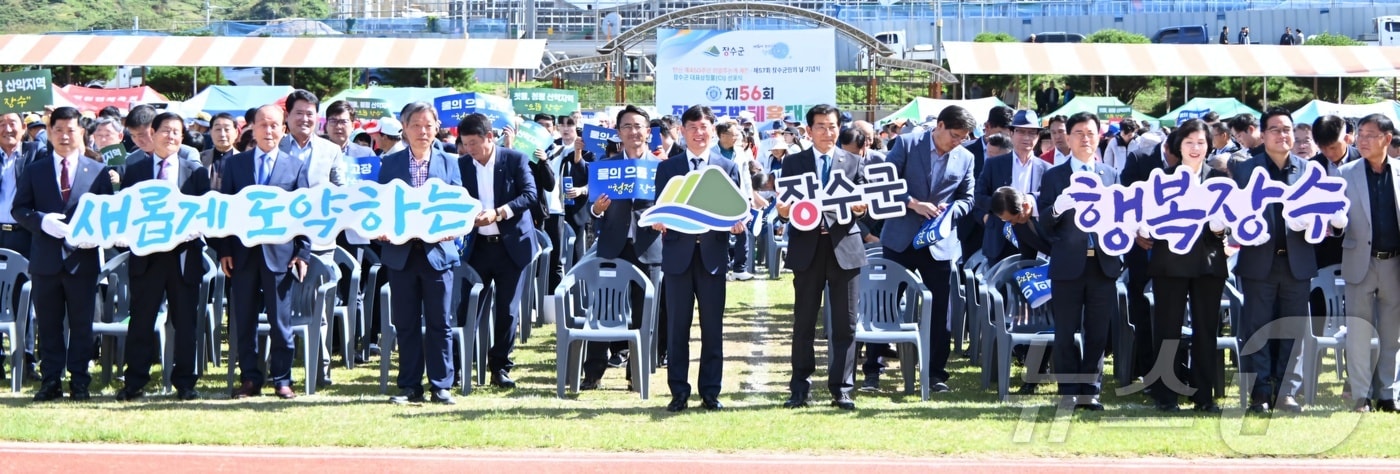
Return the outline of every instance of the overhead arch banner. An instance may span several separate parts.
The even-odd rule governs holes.
[[[738,117],[746,112],[755,123],[781,119],[788,113],[799,119],[813,105],[836,103],[835,29],[766,30],[692,30],[658,29],[656,89],[657,108],[661,113],[679,115],[692,105],[710,106],[717,116]]]

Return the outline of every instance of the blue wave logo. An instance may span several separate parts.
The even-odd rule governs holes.
[[[661,223],[669,229],[689,234],[699,234],[718,227],[730,227],[743,220],[743,217],[736,218],[720,216],[683,205],[671,204],[664,204],[651,208],[648,214],[648,223]]]
[[[781,59],[785,59],[790,55],[790,50],[789,46],[782,42],[778,42],[770,48],[770,53],[774,58]]]

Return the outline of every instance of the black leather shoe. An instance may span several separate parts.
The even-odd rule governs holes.
[[[943,382],[937,382],[932,384],[930,388],[930,392],[935,393],[942,393],[951,392],[951,388]]]
[[[118,401],[123,402],[136,401],[144,397],[145,393],[140,390],[132,390],[127,388],[123,388],[116,393],[115,398]]]
[[[792,394],[789,399],[784,402],[783,407],[791,409],[798,408],[805,408],[809,406],[808,397],[804,394]]]
[[[91,397],[87,387],[85,386],[74,387],[70,385],[70,399],[73,401],[88,401]]]
[[[1095,411],[1103,411],[1104,407],[1097,396],[1088,397],[1079,399],[1075,407],[1076,410]]]
[[[407,404],[416,404],[423,403],[425,399],[421,390],[410,388],[406,388],[401,390],[399,394],[388,398],[391,403],[400,405]]]
[[[1038,383],[1025,382],[1015,392],[1016,395],[1034,395],[1036,392],[1039,385]]]
[[[842,410],[852,411],[856,409],[856,406],[853,400],[847,395],[842,395],[832,401],[832,405]]]
[[[506,370],[497,370],[492,374],[490,383],[493,385],[501,388],[512,389],[516,387],[516,383],[510,378]]]
[[[50,383],[48,384],[44,384],[33,397],[33,401],[38,402],[43,402],[56,400],[61,398],[63,394],[60,385],[57,383]]]
[[[333,386],[334,384],[333,380],[328,376],[317,379],[316,386],[317,389],[321,389]]]
[[[1207,404],[1196,404],[1192,409],[1193,411],[1211,414],[1218,414],[1222,413],[1222,409],[1214,403],[1209,403]]]
[[[1377,411],[1382,412],[1393,413],[1397,413],[1397,408],[1394,400],[1378,400],[1375,407]]]
[[[1180,407],[1178,403],[1174,402],[1157,402],[1155,405],[1155,409],[1160,412],[1176,412],[1180,411]]]
[[[715,397],[702,397],[702,406],[708,410],[714,411],[723,409],[723,404]]]
[[[1250,402],[1248,409],[1248,413],[1262,414],[1268,412],[1271,408],[1268,396],[1252,396]]]
[[[600,382],[598,378],[589,378],[585,377],[580,384],[579,389],[581,391],[585,391],[596,390],[600,387]]]
[[[863,384],[858,390],[862,392],[873,393],[878,393],[881,391],[880,386],[880,374],[878,373],[872,373],[866,374]]]
[[[1356,400],[1352,409],[1353,412],[1363,413],[1372,411],[1371,408],[1371,402],[1369,398],[1360,398]]]
[[[195,389],[191,388],[192,389],[177,389],[177,399],[183,401],[193,401],[202,398],[201,394]]]
[[[687,409],[688,397],[672,397],[671,401],[666,408],[668,412],[680,412]]]
[[[455,405],[455,401],[452,396],[449,390],[440,389],[438,390],[434,390],[431,395],[431,402],[436,404],[449,405]]]

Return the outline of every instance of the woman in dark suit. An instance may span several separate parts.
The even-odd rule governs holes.
[[[1152,278],[1155,296],[1155,312],[1152,319],[1152,336],[1154,351],[1158,358],[1171,357],[1172,364],[1153,363],[1152,367],[1172,367],[1170,372],[1150,375],[1151,393],[1160,411],[1177,411],[1179,393],[1168,385],[1167,380],[1177,380],[1174,369],[1180,364],[1180,341],[1188,304],[1192,315],[1190,386],[1196,390],[1190,394],[1196,411],[1219,413],[1220,409],[1214,401],[1214,376],[1217,370],[1216,339],[1220,324],[1220,300],[1228,273],[1223,242],[1225,234],[1206,227],[1188,252],[1184,255],[1171,252],[1165,240],[1151,240],[1149,247],[1157,249],[1149,254],[1148,275]],[[1225,173],[1205,165],[1210,145],[1207,126],[1200,119],[1186,121],[1168,140],[1168,162],[1177,161],[1166,170],[1170,175],[1185,167],[1199,181],[1215,177],[1227,177]]]

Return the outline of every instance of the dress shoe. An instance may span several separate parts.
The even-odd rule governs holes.
[[[1178,403],[1174,402],[1162,402],[1158,401],[1160,402],[1156,402],[1154,406],[1157,411],[1162,412],[1176,412],[1180,411],[1180,407]]]
[[[1248,408],[1248,412],[1258,414],[1267,413],[1271,408],[1268,397],[1264,396],[1256,396],[1251,396],[1250,404]]]
[[[930,386],[930,392],[935,393],[944,393],[951,392],[951,388],[947,384],[943,382],[936,382]]]
[[[1301,405],[1297,402],[1293,396],[1283,396],[1278,399],[1278,403],[1275,408],[1290,413],[1301,413],[1303,410]]]
[[[702,397],[702,406],[708,410],[715,411],[723,409],[723,404],[715,397]]]
[[[33,401],[38,402],[43,402],[56,400],[62,398],[62,393],[61,386],[57,383],[47,383],[42,386],[38,392],[33,396]]]
[[[70,385],[70,399],[73,401],[88,401],[91,397],[88,388],[85,386],[79,386],[75,387]]]
[[[290,386],[280,386],[275,388],[274,394],[280,398],[286,400],[295,399],[297,395],[294,391]]]
[[[600,387],[600,382],[599,378],[591,378],[585,377],[580,384],[579,389],[581,391],[585,391],[596,390]]]
[[[849,395],[844,394],[837,397],[832,401],[832,405],[842,410],[852,411],[856,409],[856,405]]]
[[[116,393],[115,398],[118,401],[123,402],[136,401],[144,397],[145,395],[144,391],[140,390],[135,390],[128,388],[123,388]]]
[[[181,401],[193,401],[202,398],[200,393],[196,390],[192,388],[188,389],[177,389],[177,399]]]
[[[409,404],[416,404],[424,402],[423,392],[420,389],[406,388],[401,390],[399,394],[388,398],[391,403],[400,405]]]
[[[370,344],[368,348],[369,355],[372,357],[376,357],[381,355],[381,350],[379,344]]]
[[[668,412],[680,412],[687,409],[688,397],[677,397],[673,396],[671,401],[666,408]]]
[[[1037,383],[1026,382],[1021,385],[1015,392],[1016,395],[1034,395],[1038,388],[1039,384]]]
[[[668,359],[667,354],[661,353],[659,356],[659,360],[658,367],[668,367]]]
[[[1380,412],[1395,413],[1397,412],[1397,408],[1394,400],[1378,400],[1376,403],[1375,409]]]
[[[1076,410],[1094,411],[1103,411],[1104,407],[1100,402],[1099,397],[1095,396],[1091,396],[1079,399],[1075,407]]]
[[[789,399],[784,402],[783,407],[791,409],[798,408],[805,408],[809,406],[808,397],[804,394],[799,394],[793,393]]]
[[[1193,411],[1198,412],[1212,414],[1218,414],[1222,413],[1222,410],[1217,404],[1213,403],[1202,404],[1198,403],[1192,409]]]
[[[1363,413],[1371,411],[1371,402],[1369,398],[1364,398],[1364,397],[1356,400],[1352,409],[1353,412]]]
[[[333,380],[329,376],[325,376],[318,379],[315,386],[319,389],[330,387],[334,385]]]
[[[455,401],[451,395],[450,390],[442,389],[432,390],[431,397],[431,402],[436,404],[447,405],[455,405]]]
[[[879,381],[880,375],[877,373],[866,374],[863,384],[859,389],[859,391],[870,393],[879,393],[880,391]]]
[[[492,373],[490,383],[493,385],[501,388],[512,389],[516,387],[516,383],[510,378],[508,372],[505,370],[498,370]]]
[[[259,396],[261,395],[261,387],[250,381],[243,381],[239,388],[234,391],[232,395],[232,399],[241,399]]]
[[[628,362],[628,357],[619,352],[620,353],[613,353],[609,359],[607,363],[609,368],[620,368],[626,366]]]

